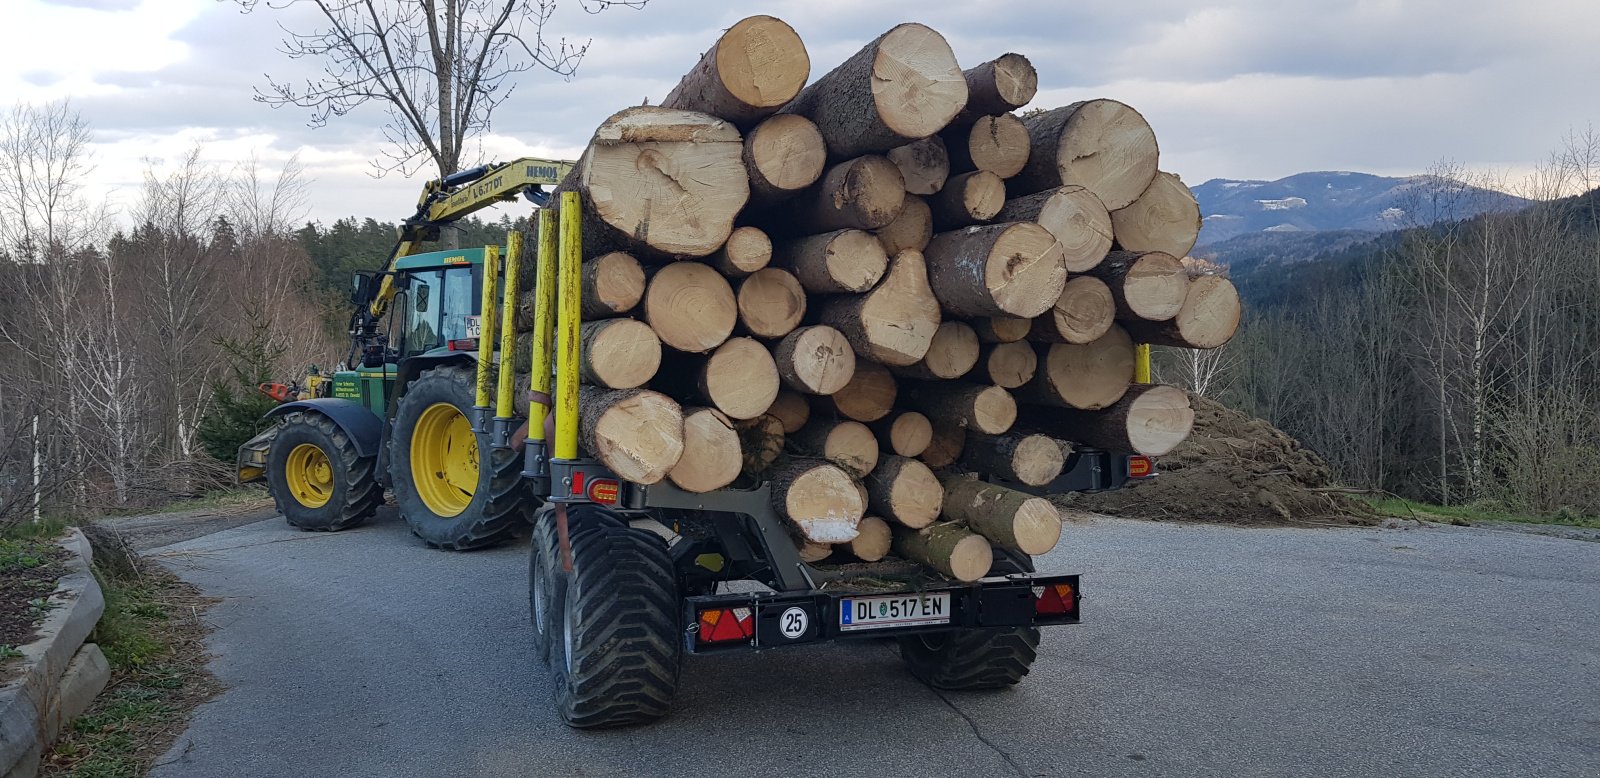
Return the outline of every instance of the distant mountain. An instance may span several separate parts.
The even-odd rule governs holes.
[[[1527,200],[1499,192],[1458,184],[1441,185],[1440,179],[1424,176],[1398,178],[1351,172],[1305,172],[1274,181],[1212,179],[1192,189],[1201,207],[1203,227],[1198,244],[1213,247],[1236,236],[1263,233],[1289,233],[1338,230],[1377,233],[1418,225],[1439,218],[1466,218],[1490,211],[1519,209],[1529,204]]]

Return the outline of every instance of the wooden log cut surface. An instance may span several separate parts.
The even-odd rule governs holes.
[[[1092,342],[1103,336],[1115,322],[1117,310],[1116,301],[1110,289],[1103,281],[1091,276],[1075,276],[1068,280],[1057,303],[1044,315],[1032,321],[1031,338],[1042,342],[1083,344]]]
[[[681,458],[684,444],[682,411],[678,404],[660,393],[642,389],[610,390],[580,385],[579,424],[580,443],[584,449],[624,480],[645,485],[659,482]]]
[[[771,16],[759,15],[742,19],[727,30],[661,103],[665,107],[708,113],[736,123],[753,122],[777,110],[794,98],[805,85],[810,73],[809,57],[801,39],[788,24]]]
[[[580,355],[579,372],[581,381],[613,389],[629,389],[644,385],[656,374],[661,362],[662,355],[660,342],[653,330],[645,323],[625,318],[617,318],[585,322],[580,327]]]
[[[970,372],[977,363],[980,356],[980,345],[976,334],[971,326],[961,321],[950,320],[941,323],[932,338],[929,349],[923,359],[913,365],[893,368],[892,372],[914,378],[929,380],[960,378]]]
[[[751,197],[754,202],[769,204],[790,197],[811,186],[821,177],[826,165],[826,146],[814,123],[802,116],[784,114],[768,118],[749,132],[744,139],[743,159],[750,181]]]
[[[791,271],[806,290],[817,294],[867,292],[882,278],[889,261],[881,243],[873,234],[857,229],[843,229],[778,243],[774,251],[777,264]]]
[[[1239,296],[1234,286],[1228,279],[1213,275],[1203,275],[1190,280],[1183,306],[1174,318],[1158,323],[1130,321],[1126,325],[1131,333],[1139,342],[1178,347],[1204,349],[1217,348],[1230,340],[1237,330],[1241,314]]]
[[[933,426],[924,414],[914,411],[897,411],[878,420],[870,425],[878,437],[881,450],[896,455],[908,457],[918,457],[926,450],[933,438]]]
[[[1038,79],[1036,70],[1026,56],[1016,53],[1006,53],[1000,57],[963,71],[963,76],[968,86],[968,101],[963,111],[951,123],[960,126],[970,124],[975,117],[998,115],[1017,110],[1031,102],[1037,93]]]
[[[918,458],[933,469],[942,469],[955,464],[963,447],[967,432],[965,427],[957,421],[929,417],[932,428],[932,436],[928,445]]]
[[[1186,393],[1179,388],[1163,385],[1135,385],[1117,402],[1101,412],[1064,411],[1057,420],[1063,432],[1070,431],[1080,441],[1097,447],[1152,456],[1164,456],[1187,438],[1192,429],[1194,414]]]
[[[828,397],[827,401],[839,415],[861,422],[873,422],[890,413],[893,409],[898,390],[896,381],[890,371],[881,364],[865,360],[857,360],[853,374],[846,384]]]
[[[855,355],[844,335],[834,328],[822,324],[798,329],[785,336],[773,352],[780,376],[788,388],[809,394],[830,395],[844,387],[854,374],[856,363]]]
[[[876,467],[880,457],[879,446],[876,436],[867,426],[859,422],[848,420],[831,422],[816,420],[788,438],[796,449],[809,456],[821,458],[843,467],[859,477],[864,476]]]
[[[1178,258],[1159,252],[1113,252],[1092,270],[1092,274],[1104,281],[1110,289],[1117,304],[1119,317],[1157,321],[1169,320],[1178,314],[1185,302],[1188,284],[1188,273]]]
[[[886,226],[898,215],[906,196],[904,181],[897,167],[884,156],[867,155],[836,164],[827,170],[818,184],[805,195],[804,208],[799,209],[797,226],[806,232],[823,232],[841,229],[873,230]]]
[[[1027,130],[1020,119],[1009,113],[981,117],[969,127],[953,126],[945,131],[944,136],[952,172],[957,173],[977,170],[990,172],[1002,179],[1011,178],[1023,170],[1029,156],[1030,140]]]
[[[903,251],[890,260],[888,270],[878,286],[863,295],[839,296],[824,302],[820,320],[844,333],[854,351],[867,359],[886,365],[910,365],[924,357],[941,320],[940,306],[931,289],[923,254],[911,251]]]
[[[1032,326],[1032,321],[1026,318],[1008,317],[987,317],[972,321],[972,325],[980,341],[986,343],[1003,343],[1019,341],[1026,338]]]
[[[699,394],[728,416],[735,419],[750,419],[765,413],[777,398],[780,384],[778,370],[770,353],[759,341],[744,337],[731,339],[715,350],[705,362],[698,374]]]
[[[783,431],[788,434],[792,434],[806,425],[810,415],[810,406],[803,394],[789,390],[780,390],[767,412],[781,421]]]
[[[679,460],[668,473],[668,478],[685,491],[702,493],[728,486],[739,476],[743,466],[740,437],[731,420],[719,411],[704,407],[684,409],[684,451]]]
[[[800,324],[806,309],[805,289],[789,271],[777,268],[762,268],[741,281],[736,296],[739,321],[750,334],[762,338],[780,338],[790,333]]]
[[[908,382],[902,393],[907,405],[922,412],[935,421],[952,421],[986,434],[1000,434],[1010,429],[1017,419],[1018,409],[1014,398],[1005,390],[997,386],[951,381],[925,382],[927,381]]]
[[[659,269],[650,281],[643,303],[644,318],[666,346],[689,353],[704,353],[725,342],[733,330],[737,315],[736,301],[731,287],[723,277],[709,266],[694,262],[674,262]]]
[[[1150,251],[1162,252],[1180,258],[1186,256],[1196,243],[1202,224],[1199,205],[1191,190],[1174,174],[1159,171],[1148,187],[1132,204],[1110,213],[1117,245],[1124,250],[1139,252]]]
[[[1058,442],[1047,435],[1035,433],[1010,432],[1000,435],[988,435],[968,432],[960,459],[963,466],[977,472],[999,475],[1030,486],[1044,486],[1058,477],[1064,468],[1065,454]]]
[[[867,516],[862,518],[858,524],[858,536],[850,542],[850,551],[857,558],[868,562],[877,561],[885,557],[891,548],[892,534],[889,524],[881,518],[874,516]]]
[[[901,173],[906,191],[914,195],[931,195],[941,191],[950,173],[951,163],[947,148],[939,136],[932,136],[889,150],[885,156],[894,163]]]
[[[957,580],[965,582],[975,581],[987,575],[993,562],[993,549],[986,539],[953,523],[942,523],[919,530],[896,530],[893,547],[900,555],[921,563]]]
[[[1060,245],[1047,230],[1035,223],[1017,222],[973,227],[935,234],[925,253],[930,285],[941,306],[948,312],[961,316],[1005,316],[1031,318],[1046,312],[1058,299],[1067,277]]]
[[[1062,185],[1081,185],[1093,192],[1111,212],[1129,205],[1146,189],[1157,171],[1159,153],[1155,135],[1143,117],[1133,108],[1113,100],[1097,99],[1076,103],[1032,116],[1023,121],[1030,134],[1030,157],[1023,171],[1013,181],[1017,183],[1013,194],[1027,194]]]
[[[1019,342],[988,344],[983,348],[980,355],[978,380],[984,380],[1006,389],[1013,389],[1026,385],[1033,377],[1037,369],[1037,355],[1031,343]]]
[[[625,252],[610,252],[583,263],[581,271],[581,314],[586,319],[597,319],[628,313],[641,301],[646,288],[646,276],[638,260]]]
[[[921,252],[927,245],[933,233],[931,212],[926,200],[917,196],[907,195],[901,211],[890,224],[875,231],[887,257],[892,257],[906,250]]]
[[[756,227],[744,226],[735,229],[724,246],[708,259],[708,263],[729,278],[743,278],[767,266],[773,255],[772,243],[766,233]]]
[[[1114,239],[1111,217],[1099,200],[1090,190],[1080,186],[1065,186],[1010,200],[994,218],[998,222],[1033,221],[1050,231],[1062,246],[1064,265],[1069,272],[1078,273],[1087,272],[1101,262],[1112,248]]]
[[[929,197],[928,201],[935,230],[949,230],[991,220],[1001,209],[1005,202],[1005,187],[1001,178],[992,172],[980,170],[957,175],[951,178],[940,192]]]
[[[891,455],[882,458],[878,466],[864,480],[869,498],[869,505],[873,512],[911,528],[925,527],[933,522],[939,515],[943,501],[943,489],[937,478],[924,463],[912,458]]]
[[[965,523],[971,529],[998,545],[1032,555],[1044,554],[1053,549],[1059,541],[1062,524],[1059,512],[1048,500],[962,476],[948,476],[940,479],[946,490],[944,514],[946,518]]]
[[[1104,336],[1088,344],[1054,344],[1047,347],[1033,381],[1018,391],[1028,401],[1056,406],[1089,410],[1108,407],[1123,396],[1133,378],[1135,358],[1133,341],[1122,327],[1113,325]]]
[[[772,504],[775,510],[795,524],[806,540],[818,543],[840,543],[852,541],[857,533],[856,525],[865,514],[865,500],[856,480],[842,468],[822,460],[805,458],[793,458],[776,466],[771,483]]]

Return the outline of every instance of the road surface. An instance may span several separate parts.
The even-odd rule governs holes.
[[[1067,526],[1062,544],[1039,568],[1084,573],[1086,624],[1049,630],[1035,671],[1016,689],[998,693],[936,693],[907,676],[888,641],[688,659],[674,715],[650,727],[601,732],[570,731],[553,713],[548,675],[527,651],[525,544],[465,555],[426,550],[386,508],[375,524],[339,534],[300,533],[272,518],[165,547],[158,558],[223,602],[212,611],[214,671],[229,691],[204,706],[153,774],[158,778],[273,776],[873,776],[1335,776],[1600,775],[1600,543],[1471,529],[1245,529],[1108,520]]]

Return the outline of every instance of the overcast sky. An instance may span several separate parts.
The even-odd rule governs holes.
[[[1040,73],[1039,106],[1051,107],[1090,97],[1113,97],[1138,107],[1157,131],[1165,168],[1194,186],[1210,178],[1276,178],[1307,170],[1352,170],[1393,175],[1413,174],[1444,157],[1474,168],[1514,172],[1536,165],[1570,131],[1600,120],[1600,56],[1596,56],[1600,0],[750,0],[654,0],[644,9],[585,14],[575,0],[565,0],[551,26],[574,39],[594,38],[589,56],[570,82],[542,72],[525,73],[514,95],[497,113],[484,157],[575,156],[594,127],[617,108],[663,97],[723,28],[749,13],[768,13],[789,21],[808,44],[815,78],[895,23],[920,20],[945,34],[964,68],[1011,50],[1029,55]],[[310,217],[327,221],[345,215],[398,219],[411,206],[421,181],[369,175],[385,115],[376,104],[315,130],[302,110],[269,108],[250,99],[266,77],[306,72],[277,51],[281,23],[294,27],[305,11],[241,11],[231,0],[6,0],[7,51],[0,69],[0,105],[70,98],[95,129],[95,183],[113,199],[130,200],[147,160],[171,159],[201,140],[207,157],[225,166],[254,154],[271,167],[298,153],[314,180]]]

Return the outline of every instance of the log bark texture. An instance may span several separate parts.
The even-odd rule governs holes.
[[[933,522],[939,515],[943,500],[943,489],[934,473],[922,461],[902,456],[893,455],[882,458],[877,467],[865,479],[870,509],[876,514],[911,528],[925,527]]]
[[[1020,172],[1028,160],[1030,145],[1028,131],[1020,119],[1008,112],[1000,115],[979,117],[971,126],[953,125],[942,134],[948,152],[951,172],[957,174],[972,171],[988,171],[1003,179],[1011,178]]]
[[[610,390],[580,385],[579,416],[579,440],[584,450],[626,481],[646,485],[660,482],[680,459],[684,446],[683,415],[679,405],[661,393],[640,389]]]
[[[946,491],[944,518],[960,522],[997,545],[1031,555],[1040,555],[1052,550],[1059,541],[1062,523],[1059,513],[1049,500],[963,476],[947,476],[941,479]]]
[[[997,222],[1026,221],[1035,222],[1049,231],[1062,246],[1064,265],[1070,273],[1088,272],[1102,261],[1113,246],[1113,227],[1109,213],[1092,192],[1082,186],[1064,186],[1009,200],[995,217]]]
[[[1029,486],[1045,486],[1061,474],[1065,462],[1065,453],[1060,443],[1045,434],[1010,432],[1000,435],[987,435],[969,432],[959,460],[963,467],[979,473],[998,475]]]
[[[941,319],[940,306],[932,291],[923,254],[905,250],[890,260],[888,269],[878,286],[863,295],[844,295],[832,298],[823,303],[819,320],[843,333],[856,353],[865,358],[886,365],[910,365],[921,359],[927,352]]]
[[[1090,272],[1107,284],[1116,303],[1119,318],[1157,322],[1172,319],[1182,308],[1186,298],[1189,281],[1187,271],[1177,258],[1161,252],[1120,252],[1113,252]]]
[[[897,167],[884,156],[868,155],[843,161],[828,168],[817,185],[800,198],[800,207],[795,209],[790,217],[794,228],[801,233],[819,233],[842,229],[874,230],[886,226],[898,215],[906,196],[904,181]]]
[[[950,124],[961,126],[972,124],[978,117],[1004,114],[1021,109],[1032,101],[1037,92],[1038,79],[1036,70],[1026,56],[1016,53],[1006,53],[1000,57],[963,71],[963,76],[968,86],[968,102],[964,109]]]
[[[782,242],[775,247],[776,265],[792,272],[806,290],[817,294],[864,293],[880,281],[887,268],[888,260],[881,243],[873,234],[857,229],[842,229]]]
[[[745,127],[783,107],[799,93],[809,78],[810,62],[804,43],[788,24],[771,16],[759,15],[742,19],[727,30],[661,103],[663,107],[707,113]]]
[[[999,434],[1008,431],[1017,419],[1017,404],[1007,391],[997,386],[951,381],[926,382],[908,381],[902,388],[901,396],[904,405],[922,412],[931,419],[954,422],[982,433]]]
[[[764,414],[751,419],[734,421],[741,454],[741,473],[752,478],[761,478],[783,453],[786,437],[782,421],[772,414]]]
[[[1022,172],[1011,180],[1013,195],[1029,194],[1064,185],[1081,185],[1093,192],[1107,209],[1112,211],[1128,206],[1146,189],[1157,171],[1159,153],[1154,133],[1141,115],[1129,106],[1113,100],[1097,99],[1077,103],[1038,114],[1023,120],[1030,134],[1030,157]]]
[[[954,176],[948,180],[942,190],[928,198],[934,229],[944,231],[989,221],[1000,211],[1005,202],[1005,188],[1003,180],[992,172],[979,170]]]
[[[947,312],[964,317],[1006,316],[1031,318],[1046,312],[1058,299],[1067,277],[1060,246],[1048,231],[1034,223],[1018,222],[973,227],[935,234],[925,252],[930,286],[941,307]]]
[[[957,421],[940,419],[929,417],[932,424],[932,436],[928,446],[918,458],[930,467],[937,470],[949,467],[956,463],[963,448],[967,429]]]

